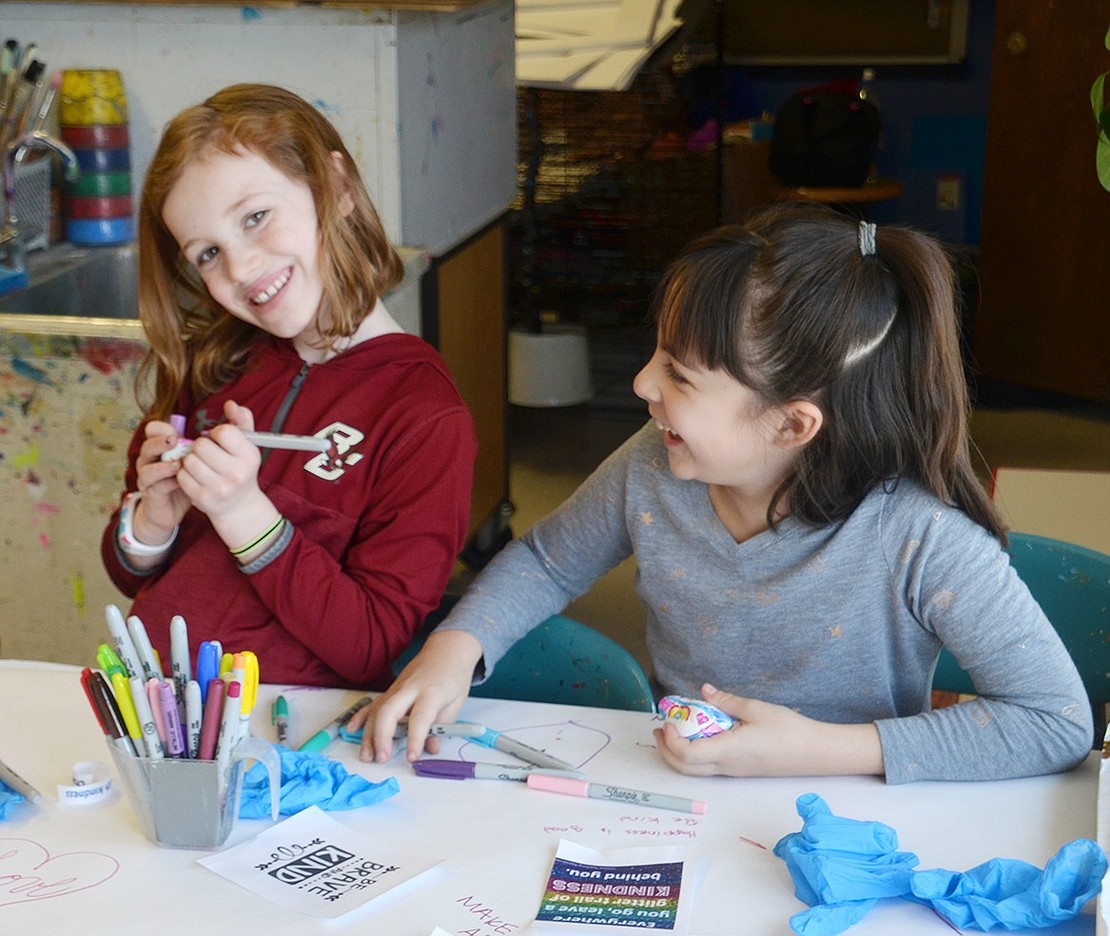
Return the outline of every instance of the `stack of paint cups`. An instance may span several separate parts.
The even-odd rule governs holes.
[[[81,170],[79,178],[65,185],[63,203],[65,238],[72,243],[87,245],[113,244],[131,241],[135,237],[131,176],[128,105],[119,71],[107,69],[64,70],[61,85],[60,129],[62,138],[75,153]]]

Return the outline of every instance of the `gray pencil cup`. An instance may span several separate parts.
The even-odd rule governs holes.
[[[272,744],[249,736],[238,743],[227,761],[168,758],[131,757],[112,744],[108,745],[133,808],[148,838],[162,847],[201,849],[220,849],[226,841],[238,816],[245,761],[258,760],[266,766],[269,776],[272,818],[277,820],[280,801],[281,759]]]

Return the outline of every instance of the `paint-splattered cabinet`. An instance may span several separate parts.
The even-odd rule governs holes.
[[[108,581],[99,557],[99,536],[119,497],[128,442],[140,416],[133,391],[134,375],[146,348],[138,331],[120,324],[111,334],[81,336],[36,334],[0,328],[0,657],[38,659],[86,665],[95,657],[96,645],[105,639],[104,606],[114,602],[125,608],[130,604]]]

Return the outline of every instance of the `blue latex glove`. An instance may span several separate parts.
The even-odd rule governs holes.
[[[880,898],[902,896],[909,894],[911,877],[918,862],[916,854],[898,851],[897,833],[880,822],[868,822],[834,816],[821,796],[811,793],[797,798],[797,809],[804,822],[800,832],[785,835],[775,846],[774,853],[785,860],[794,882],[796,895],[813,909],[792,916],[790,922],[793,931],[806,936],[829,936],[843,931],[859,921]]]
[[[0,780],[0,820],[7,818],[11,808],[24,801],[24,797],[19,793],[13,790]]]
[[[1022,861],[1011,859],[993,859],[962,873],[939,869],[918,872],[911,881],[912,898],[933,907],[941,916],[957,927],[984,931],[994,927],[1008,930],[1045,927],[1067,920],[1078,914],[1086,902],[1098,893],[1107,868],[1107,857],[1098,843],[1087,839],[1078,839],[1065,845],[1049,861],[1043,871]]]
[[[1042,871],[1020,860],[995,858],[964,873],[941,870],[913,871],[919,859],[911,853],[897,851],[897,833],[881,823],[860,821],[834,816],[820,796],[808,793],[797,800],[797,809],[804,822],[801,831],[782,837],[774,852],[785,860],[795,884],[795,893],[812,908],[790,918],[792,930],[805,936],[833,936],[859,921],[880,898],[902,896],[931,907],[956,927],[980,930],[1034,928],[1052,925],[1074,917],[1098,890],[1108,865],[1104,852],[1094,841],[1079,839],[1064,846]]]
[[[294,751],[282,746],[275,746],[280,756],[281,776],[279,811],[281,815],[293,815],[314,804],[325,810],[345,810],[374,804],[397,793],[400,788],[393,777],[375,784],[357,775],[349,774],[341,764],[319,753]],[[268,772],[262,763],[256,761],[244,776],[239,815],[243,818],[269,818],[271,814]]]

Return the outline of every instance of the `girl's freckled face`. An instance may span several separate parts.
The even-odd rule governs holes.
[[[243,149],[231,154],[214,152],[188,165],[166,198],[162,214],[164,223],[177,242],[185,259],[196,269],[213,299],[232,315],[278,337],[291,339],[297,348],[308,343],[316,335],[316,318],[324,295],[319,267],[318,221],[313,196],[307,185],[289,178],[260,155]]]

